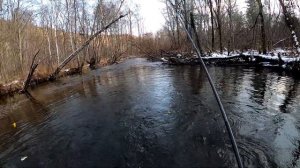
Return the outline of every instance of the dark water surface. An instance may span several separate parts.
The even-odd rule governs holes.
[[[0,101],[0,167],[133,167],[232,167],[236,166],[234,155],[217,104],[203,72],[199,67],[183,66],[166,66],[156,63],[148,62],[144,59],[133,59],[121,64],[108,67],[90,73],[86,75],[69,77],[37,88],[31,92],[33,97],[29,99],[23,95]],[[240,149],[243,161],[246,167],[300,167],[300,88],[299,81],[285,75],[265,70],[241,67],[209,67],[227,112]]]

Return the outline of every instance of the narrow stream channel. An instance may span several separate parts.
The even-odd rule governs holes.
[[[236,167],[235,159],[223,121],[216,102],[204,73],[199,66],[168,66],[146,61],[145,59],[138,58],[129,60],[123,63],[103,68],[82,76],[75,76],[62,79],[56,82],[41,86],[33,90],[31,100],[22,94],[8,99],[0,100],[0,167],[173,167]],[[245,167],[300,167],[300,81],[291,77],[267,70],[241,67],[217,67],[211,66],[209,68],[225,107],[234,131]]]

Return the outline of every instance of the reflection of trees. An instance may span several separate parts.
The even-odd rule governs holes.
[[[3,137],[3,134],[11,131],[14,129],[12,124],[16,121],[15,120],[13,116],[7,115],[6,117],[0,118],[0,141]],[[1,145],[2,140],[0,143],[0,147]]]
[[[280,110],[284,113],[288,113],[287,107],[297,96],[297,91],[299,84],[299,82],[295,80],[293,80],[293,83],[288,89],[287,95],[286,95],[282,105],[280,106]]]
[[[98,82],[96,78],[97,77],[93,77],[93,78],[86,81],[82,81],[80,85],[81,86],[78,90],[78,91],[82,96],[87,97],[87,95],[96,96],[94,97],[98,96],[98,93],[97,88]]]
[[[12,104],[16,103],[12,100],[13,102],[8,102],[11,101],[7,98],[7,106],[9,106],[10,104],[10,112],[4,116],[1,120],[0,129],[0,134],[3,133],[11,131],[14,129],[12,125],[15,121],[17,123],[17,127],[18,127],[18,123],[17,122],[21,120],[25,120],[27,122],[32,122],[36,120],[40,120],[46,115],[49,113],[49,109],[41,102],[38,100],[28,92],[26,93],[25,94],[26,98],[28,98],[29,102],[25,104],[25,108],[24,105],[17,106],[17,108],[15,108],[11,106]]]
[[[202,68],[197,68],[189,67],[188,72],[188,76],[191,84],[192,90],[193,93],[195,94],[199,94],[200,91],[203,87],[204,83],[206,79],[205,74],[203,72]]]
[[[230,72],[230,76],[229,77],[227,73],[227,78],[226,76],[225,80],[229,80],[230,85],[231,84],[229,88],[230,89],[232,90],[232,94],[230,95],[226,95],[229,96],[237,96],[238,94],[238,92],[240,92],[242,88],[242,84],[245,74],[242,70],[241,67],[232,67]]]
[[[38,125],[45,122],[44,121],[48,118],[46,117],[50,111],[47,106],[44,105],[44,103],[38,100],[32,95],[28,92],[24,95],[27,97],[23,97],[17,101],[22,101],[22,99],[27,98],[28,101],[23,104],[18,105],[10,110],[10,112],[2,118],[0,120],[0,151],[8,154],[2,155],[1,159],[5,160],[7,156],[8,157],[15,155],[15,152],[25,151],[27,146],[24,143],[28,143],[32,142],[23,138],[26,134],[28,137],[32,137],[36,136],[36,129],[33,131],[29,125],[33,126]],[[15,148],[13,152],[7,153],[7,151],[12,144],[14,144]],[[26,125],[26,129],[23,129],[24,125]],[[49,130],[48,133],[51,134],[51,130]],[[12,104],[8,103],[7,106]]]
[[[280,111],[284,113],[287,113],[287,107],[297,96],[297,90],[299,86],[298,81],[287,77],[283,77],[282,74],[275,75],[270,75],[269,79],[268,77],[269,73],[259,69],[255,70],[255,74],[252,78],[252,82],[253,90],[251,95],[251,99],[258,103],[262,105],[262,104],[267,105],[265,104],[272,105],[274,109],[275,107],[277,110],[278,106],[279,105],[273,105],[278,101],[277,99],[284,95],[284,99],[282,103],[279,107]]]
[[[238,68],[240,67],[228,67],[226,68],[220,68],[220,69],[216,75],[215,79],[217,84],[219,87],[219,92],[222,93],[222,97],[225,98],[232,97],[233,95],[237,95],[237,93],[239,90],[242,81],[238,78],[243,79],[244,73],[239,73],[242,71]]]
[[[255,69],[254,73],[254,77],[252,79],[252,85],[254,89],[253,92],[254,93],[250,95],[251,99],[252,99],[258,103],[262,105],[264,103],[265,95],[267,88],[267,73],[266,73],[261,69]]]
[[[223,132],[223,128],[224,124],[219,116],[219,110],[216,104],[215,97],[212,96],[211,90],[207,82],[207,79],[203,71],[197,67],[184,66],[182,67],[175,67],[172,74],[173,78],[174,93],[180,93],[172,96],[172,115],[175,129],[173,129],[168,138],[170,138],[172,143],[172,148],[170,148],[170,153],[174,153],[176,157],[180,159],[178,162],[182,161],[181,165],[188,167],[194,166],[200,163],[203,165],[211,165],[213,168],[224,164],[225,160],[227,160],[226,156],[220,158],[217,153],[221,151],[227,152],[228,151],[226,146],[227,134]],[[219,68],[215,68],[217,77],[219,73]],[[225,143],[223,137],[225,137]]]
[[[45,114],[47,114],[49,111],[47,107],[41,102],[35,98],[28,92],[25,93],[25,94],[28,99],[29,99],[33,106],[30,107],[34,108],[31,110],[37,110],[43,112]]]
[[[79,94],[83,97],[87,98],[85,97],[88,97],[86,95],[85,82],[83,79],[78,85],[78,92],[77,90],[78,94]]]

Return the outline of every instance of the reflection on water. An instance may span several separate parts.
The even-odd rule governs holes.
[[[142,59],[133,59],[121,64],[103,68],[86,75],[71,77],[43,86],[31,91],[31,95],[18,96],[0,101],[0,167],[93,167],[97,166],[108,167],[217,167],[223,166],[236,167],[234,155],[216,102],[206,78],[200,67],[183,66],[177,67],[160,65],[160,63],[152,63]],[[300,154],[299,150],[300,128],[299,103],[300,98],[298,80],[266,70],[237,67],[209,67],[218,89],[236,136],[243,160],[246,167],[300,167],[299,158]],[[21,157],[28,157],[22,161]]]

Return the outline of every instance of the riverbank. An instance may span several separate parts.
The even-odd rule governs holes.
[[[262,55],[257,53],[253,53],[245,52],[247,53],[233,54],[229,56],[224,54],[214,53],[202,58],[207,65],[226,66],[247,66],[254,67],[271,68],[279,71],[283,71],[290,72],[294,76],[299,76],[300,68],[300,58],[291,57],[286,54],[277,53],[272,55]],[[148,60],[155,61],[159,61],[164,64],[173,65],[198,65],[200,64],[199,60],[197,56],[189,53],[170,52],[168,53],[163,53],[158,57],[148,57]],[[0,84],[0,98],[11,96],[21,93],[23,88],[24,78],[19,80],[15,80],[9,83],[5,84]],[[71,68],[63,70],[60,74],[59,78],[89,72],[90,70],[88,65],[85,65],[82,70],[78,68]],[[41,84],[49,82],[49,75],[34,75],[30,83],[30,88],[36,87]],[[129,56],[120,58],[117,62],[113,63],[102,63],[97,65],[96,68],[108,66],[113,64],[117,64],[129,59],[135,58],[138,56]]]
[[[20,79],[4,84],[0,84],[0,99],[6,97],[13,96],[16,94],[21,94],[23,87],[24,83],[26,79]],[[59,74],[59,78],[75,75],[87,73],[92,70],[94,70],[89,68],[89,63],[82,68],[68,68],[64,70]],[[42,75],[38,72],[36,72],[33,76],[30,83],[30,87],[31,89],[45,83],[50,82],[49,75],[51,74],[46,74]],[[136,58],[136,56],[129,56],[127,57],[123,57],[113,63],[108,61],[102,62],[101,62],[95,66],[95,69],[99,69],[98,68],[120,63],[128,59]]]
[[[300,57],[290,56],[285,53],[274,53],[266,55],[258,54],[260,53],[256,53],[244,52],[246,53],[233,54],[228,56],[228,55],[216,53],[213,53],[202,58],[206,65],[234,66],[250,66],[255,67],[270,68],[288,72],[292,73],[294,75],[298,76],[300,72]],[[171,54],[164,54],[160,59],[164,64],[173,65],[199,65],[200,61],[197,55],[189,54],[173,53]]]
[[[19,80],[15,80],[9,83],[0,85],[0,98],[6,97],[8,96],[12,96],[16,94],[21,93],[23,88],[24,82],[23,78]],[[38,75],[34,75],[31,81],[30,82],[30,88],[33,88],[39,85],[50,81],[49,76],[47,75],[42,75],[44,76]],[[80,68],[71,68],[63,71],[59,76],[60,77],[70,76],[73,75],[82,73],[82,69],[81,71]]]

